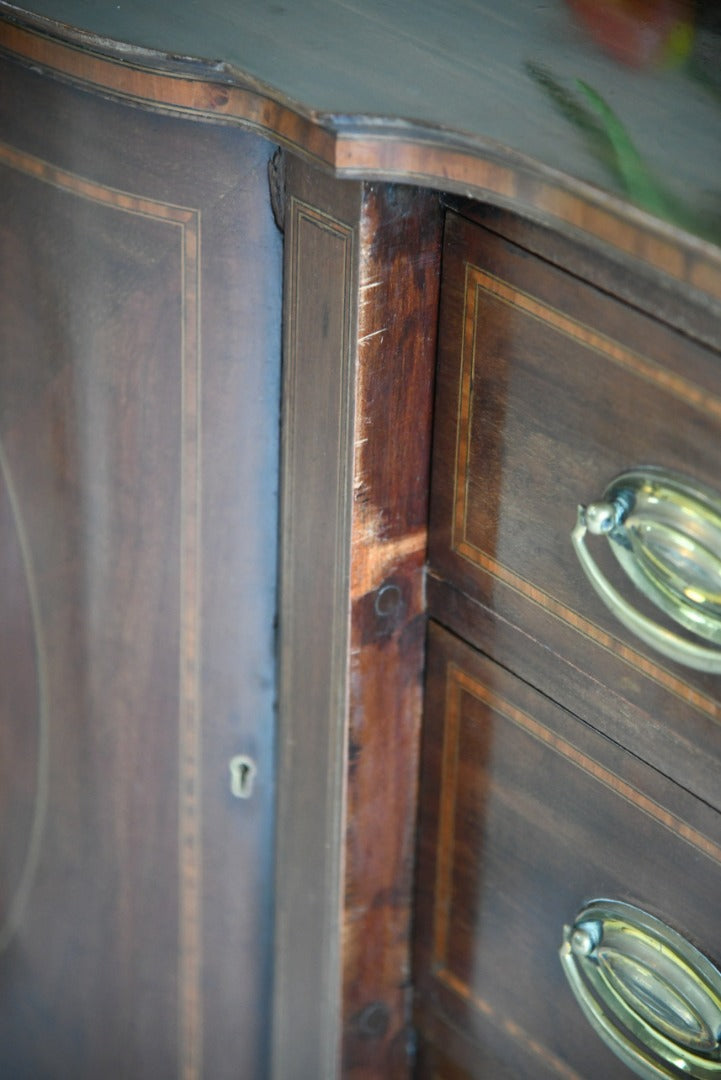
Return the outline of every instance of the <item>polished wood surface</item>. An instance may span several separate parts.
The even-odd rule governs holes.
[[[713,93],[719,27],[706,3],[685,18],[686,51],[651,62],[624,63],[574,12],[574,5],[559,0],[540,6],[528,0],[508,0],[502,13],[489,0],[427,0],[386,5],[380,0],[308,0],[296,5],[269,5],[257,0],[238,5],[226,0],[208,0],[200,11],[188,0],[180,0],[170,9],[158,0],[128,0],[120,5],[107,0],[89,6],[81,0],[36,0],[32,3],[3,5],[8,14],[22,19],[24,12],[46,19],[45,27],[65,25],[97,52],[118,54],[141,63],[164,57],[195,58],[196,66],[228,83],[245,74],[314,116],[361,116],[419,122],[431,133],[434,128],[479,137],[549,168],[620,194],[624,190],[605,157],[594,155],[593,131],[576,128],[569,118],[572,111],[534,72],[539,68],[560,83],[581,114],[583,101],[574,80],[582,79],[608,100],[639,145],[639,154],[670,189],[701,204],[709,197],[707,185],[719,166],[717,103]],[[637,32],[663,37],[651,14]]]
[[[441,319],[430,548],[431,571],[440,580],[431,609],[476,643],[509,662],[523,677],[719,807],[720,709],[716,680],[660,658],[621,627],[589,586],[569,541],[578,504],[597,500],[612,477],[637,464],[656,463],[718,488],[721,404],[718,394],[719,355],[477,224],[452,214],[447,218]],[[588,541],[606,574],[627,595],[630,588],[603,541]],[[509,622],[525,636],[525,646],[506,629]],[[443,601],[449,585],[462,595]],[[559,668],[548,667],[552,657],[562,661]]]
[[[618,63],[560,1],[541,6],[517,0],[501,15],[488,3],[357,5],[314,0],[291,6],[217,2],[202,7],[142,3],[82,5],[73,0],[41,0],[28,11],[4,0],[0,5],[0,46],[65,77],[164,110],[216,117],[219,122],[246,124],[333,168],[340,176],[416,183],[489,200],[616,250],[638,273],[653,270],[721,300],[718,194],[708,180],[719,172],[718,105],[718,29],[710,5],[700,5],[687,31],[690,52],[669,67],[634,68]]]
[[[566,984],[557,954],[563,925],[594,895],[626,900],[656,914],[718,960],[718,936],[713,917],[721,856],[718,809],[719,698],[716,680],[661,659],[623,630],[592,593],[569,541],[578,505],[599,498],[611,477],[637,463],[657,463],[718,487],[718,333],[713,319],[694,319],[694,304],[673,303],[657,283],[621,274],[572,241],[492,208],[458,202],[446,217],[441,294],[427,593],[431,624],[425,701],[415,925],[417,1076],[450,1078],[539,1076],[583,1080],[631,1075],[591,1032]],[[629,593],[612,558],[595,544],[594,555],[622,591]]]
[[[721,818],[706,806],[446,631],[432,624],[429,644],[421,797],[416,935],[416,1018],[420,1028],[456,1066],[448,1071],[430,1055],[429,1070],[418,1075],[487,1077],[495,1055],[503,1075],[610,1080],[630,1074],[602,1044],[582,1016],[566,982],[558,955],[563,928],[592,897],[625,900],[659,916],[718,961],[717,902],[721,871]]]
[[[345,847],[344,982],[345,1033],[343,1075],[362,1077],[404,1076],[410,1047],[409,1010],[411,905],[423,667],[425,658],[425,582],[433,377],[435,364],[441,230],[440,207],[434,193],[369,184],[365,194],[360,235],[361,261],[357,384],[355,402],[355,463],[351,553],[351,621],[347,820]]]
[[[715,953],[712,917],[718,835],[718,696],[713,683],[660,663],[613,626],[575,568],[568,538],[576,503],[594,498],[613,473],[648,452],[716,484],[720,300],[718,78],[711,7],[700,3],[674,66],[625,68],[563,5],[514,0],[502,13],[485,2],[241,4],[39,2],[32,12],[0,0],[0,172],[5,198],[0,385],[0,581],[9,599],[0,622],[1,710],[0,812],[14,824],[0,840],[0,996],[7,1068],[19,1076],[140,1075],[403,1078],[413,1070],[410,934],[416,923],[420,1076],[586,1076],[582,1024],[554,1031],[551,1014],[567,1015],[555,957],[559,927],[592,888],[618,888],[649,847],[634,893]],[[426,608],[499,667],[434,629],[416,919],[411,892]],[[433,393],[442,211],[436,191],[459,200],[447,234],[438,400]],[[278,635],[275,640],[277,383],[281,320],[284,334]],[[549,991],[534,1017],[506,971],[487,994],[508,954]],[[431,574],[425,575],[432,409],[438,409]],[[448,712],[443,656],[467,672],[466,697]],[[455,731],[462,767],[449,785],[439,760]],[[524,949],[530,927],[549,933],[550,954]],[[524,887],[549,903],[521,919]],[[252,798],[236,799],[241,766],[253,780]],[[601,1054],[595,1076],[618,1076]],[[39,1016],[54,1036],[37,1040]],[[700,889],[680,895],[695,872]],[[539,868],[538,847],[556,861]]]
[[[359,184],[337,186],[300,163],[289,160],[280,197],[285,203],[284,309],[292,314],[284,326],[279,627],[279,731],[277,764],[278,804],[273,1030],[273,1076],[336,1075],[340,1061],[342,1013],[343,838],[347,756],[349,538],[353,466],[352,410],[354,397],[358,275],[357,236],[361,198]]]
[[[5,61],[0,76],[0,151],[2,286],[0,293],[0,544],[2,684],[2,915],[0,967],[0,1072],[7,1077],[226,1077],[262,1074],[267,1066],[274,798],[274,646],[277,442],[281,244],[270,211],[265,174],[269,147],[250,134],[145,114],[83,94]],[[251,798],[234,798],[230,762],[239,753],[251,758],[256,770]]]
[[[435,197],[409,189],[338,183],[291,158],[285,168],[286,310],[293,313],[286,326],[285,357],[280,634],[280,691],[275,1060],[276,1075],[380,1077],[407,1075],[412,867],[424,639],[423,590],[441,210]]]
[[[668,323],[687,337],[721,352],[721,322],[715,307],[673,281],[651,272],[642,273],[619,258],[618,252],[609,247],[602,250],[585,243],[580,234],[568,235],[546,224],[532,221],[510,210],[485,202],[447,195],[443,197],[444,206],[548,262],[664,323]]]

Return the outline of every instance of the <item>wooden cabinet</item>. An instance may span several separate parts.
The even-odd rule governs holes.
[[[721,823],[717,780],[719,751],[717,677],[673,663],[633,636],[595,594],[570,542],[578,506],[599,497],[610,479],[635,465],[650,464],[719,487],[718,353],[648,314],[649,303],[637,295],[620,297],[545,259],[536,235],[533,253],[519,245],[524,230],[502,216],[488,229],[472,206],[468,218],[449,211],[445,226],[431,499],[429,607],[431,622],[423,732],[416,923],[416,1016],[424,1045],[420,1075],[598,1077],[632,1075],[598,1040],[575,1001],[558,958],[564,927],[589,900],[606,897],[653,913],[719,961],[719,941],[714,924],[719,886]],[[674,625],[629,582],[602,537],[589,538],[602,571],[652,619]]]
[[[591,588],[570,543],[578,505],[601,501],[614,475],[649,463],[719,488],[721,253],[713,183],[721,172],[714,23],[705,4],[678,35],[674,70],[625,70],[565,4],[487,3],[267,3],[34,0],[34,13],[0,0],[0,1074],[19,1076],[394,1080],[407,1077],[616,1077],[615,1059],[583,1024],[557,955],[564,929],[599,895],[644,908],[717,961],[719,680],[660,657],[618,623]],[[587,548],[614,588],[627,587],[603,537],[586,537]]]

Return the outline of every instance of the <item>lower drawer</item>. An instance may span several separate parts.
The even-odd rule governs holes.
[[[718,904],[721,893],[721,817],[709,807],[444,630],[432,624],[430,634],[419,835],[415,956],[416,1024],[422,1043],[418,1075],[484,1077],[504,1075],[583,1080],[614,1080],[635,1073],[605,1046],[575,999],[559,956],[564,930],[583,907],[599,897],[643,910],[714,960],[721,958]],[[673,990],[667,967],[656,977],[647,948],[619,969],[621,982],[647,1018],[657,1008],[661,1027],[675,1024],[693,1044],[693,1021],[682,1015],[690,983]],[[631,1055],[644,1052],[631,1036]],[[690,1075],[672,1071],[658,1075]]]

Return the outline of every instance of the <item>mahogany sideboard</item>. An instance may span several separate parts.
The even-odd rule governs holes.
[[[0,0],[0,1075],[12,1078],[486,1078],[712,1077],[721,1074],[721,840],[719,658],[721,574],[721,176],[719,26],[712,5],[460,2],[250,4],[35,1],[31,10]]]

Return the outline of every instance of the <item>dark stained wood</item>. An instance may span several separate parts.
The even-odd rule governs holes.
[[[0,311],[1,579],[15,581],[0,607],[2,662],[15,670],[0,694],[3,765],[3,902],[16,905],[14,927],[0,956],[0,1074],[18,1077],[201,1077],[262,1076],[267,1067],[273,830],[275,543],[281,243],[270,212],[264,173],[271,148],[252,135],[143,113],[92,97],[4,61],[0,76],[0,186],[2,190]],[[231,794],[229,760],[241,752],[253,758],[258,771],[252,798],[241,801]],[[23,857],[34,872],[22,882],[17,871]]]
[[[360,185],[338,185],[290,157],[286,163],[286,194],[283,377],[279,631],[279,714],[277,780],[276,922],[273,1023],[273,1076],[335,1076],[339,1065],[342,1016],[343,841],[347,751],[350,531],[353,484],[353,408],[355,388]]]
[[[421,1080],[473,1080],[474,1076],[487,1080],[518,1080],[529,1076],[539,1080],[556,1080],[557,1074],[546,1072],[537,1055],[523,1045],[518,1038],[505,1040],[501,1046],[498,1039],[481,1044],[466,1036],[453,1024],[421,999],[416,1006],[416,1022],[423,1035],[419,1037],[414,1076]]]
[[[427,1038],[439,1039],[443,1052],[464,1042],[443,1035],[447,1024],[482,1046],[476,1065],[467,1049],[452,1055],[471,1077],[486,1077],[488,1060],[528,1065],[512,1075],[612,1080],[628,1074],[582,1019],[557,957],[563,929],[584,903],[597,896],[625,900],[659,916],[717,961],[719,948],[716,912],[721,870],[721,818],[710,809],[483,656],[431,624],[423,757],[416,927],[416,968],[417,1018]]]
[[[500,616],[493,595],[472,598],[432,573],[427,578],[428,611],[445,626],[520,675],[524,679],[621,744],[625,745],[688,788],[718,807],[718,760],[714,752],[718,738],[718,720],[696,715],[689,705],[685,709],[675,696],[664,695],[640,675],[634,681],[625,662],[607,653],[604,668],[608,683],[599,681],[597,646],[590,642],[585,649],[579,647],[578,634],[572,627],[564,631],[557,626],[551,639],[547,617],[537,617],[524,599],[515,595]],[[649,708],[649,697],[655,689],[658,706]]]
[[[674,327],[687,336],[716,350],[721,350],[721,322],[715,306],[687,289],[678,281],[673,281],[649,268],[642,274],[628,264],[611,245],[596,245],[590,248],[579,231],[566,233],[520,216],[505,208],[482,202],[445,196],[446,207],[479,224],[583,280],[664,322],[672,321]]]
[[[342,1074],[359,1077],[404,1076],[408,1071],[411,886],[423,648],[423,582],[441,212],[435,197],[404,189],[338,184],[290,158],[286,170],[286,309],[291,315],[286,328],[280,639],[279,823],[274,1067],[278,1076]]]
[[[693,85],[693,146],[682,158],[654,124],[631,125],[634,138],[656,139],[660,179],[689,202],[686,216],[636,205],[533,84],[518,48],[543,29],[575,79],[577,55],[633,106],[624,123],[682,103],[689,72],[638,78],[547,30],[569,26],[565,7],[514,0],[501,17],[484,3],[336,3],[204,5],[201,37],[192,5],[100,4],[86,29],[55,21],[92,15],[73,0],[38,0],[41,16],[0,0],[0,182],[3,191],[0,368],[0,664],[13,672],[0,686],[0,835],[0,1067],[13,1076],[234,1076],[402,1078],[412,1069],[410,930],[426,597],[435,616],[500,662],[499,667],[434,628],[416,922],[420,1076],[618,1077],[617,1064],[585,1033],[555,958],[562,925],[594,891],[614,892],[655,909],[717,957],[719,816],[682,786],[719,808],[720,711],[715,683],[661,664],[615,628],[576,569],[568,538],[577,502],[595,497],[615,471],[650,454],[718,485],[718,352],[721,265],[709,186],[720,162],[713,99]],[[286,204],[279,737],[274,757],[277,384],[281,245],[270,215],[265,171],[273,148],[258,133],[295,151],[286,171],[274,169],[276,218]],[[424,582],[440,230],[438,197],[410,183],[485,201],[462,211],[491,229],[451,219],[445,271],[432,571]],[[234,799],[229,765],[242,752],[256,769],[252,799]],[[460,767],[441,774],[441,754],[455,734]],[[278,849],[273,852],[274,766],[278,766]],[[113,28],[137,28],[131,46]]]
[[[502,211],[459,202],[447,217],[443,264],[427,590],[429,613],[458,636],[432,625],[425,710],[415,934],[418,1076],[614,1078],[627,1074],[584,1024],[556,958],[562,925],[591,896],[618,897],[655,912],[717,958],[718,938],[712,915],[721,859],[718,777],[721,711],[716,681],[659,659],[616,625],[587,585],[569,542],[577,503],[596,499],[612,476],[635,463],[658,463],[718,486],[719,351],[717,329],[707,310],[671,296],[657,281],[615,275],[614,257],[598,261],[587,249]],[[609,577],[619,576],[597,544],[594,550]]]
[[[426,559],[432,392],[435,357],[441,230],[440,208],[434,195],[407,188],[367,186],[364,193],[360,234],[358,369],[355,403],[355,458],[351,556],[351,610],[348,778],[345,866],[344,965],[344,1077],[404,1076],[409,1045],[408,1016],[410,908],[425,630],[424,568]]]
[[[559,230],[581,235],[587,243],[612,246],[632,273],[656,272],[714,299],[716,312],[721,295],[717,192],[709,191],[709,179],[719,172],[719,140],[714,137],[718,117],[714,89],[695,67],[653,76],[624,70],[579,33],[563,3],[542,6],[519,0],[501,17],[484,3],[373,5],[354,6],[311,0],[292,6],[206,4],[200,19],[193,8],[151,3],[88,6],[61,0],[36,1],[34,14],[0,0],[0,46],[68,79],[165,111],[214,117],[218,122],[246,125],[349,178],[415,183],[505,206]],[[612,99],[639,150],[653,194],[659,186],[664,196],[637,205],[612,165],[615,155],[610,143],[603,157],[589,149],[587,130],[577,128],[530,74],[540,66],[574,95],[578,76],[593,77],[595,91]],[[665,138],[655,137],[662,124]]]
[[[161,0],[129,0],[88,6],[83,0],[35,0],[19,6],[4,0],[2,9],[8,19],[19,20],[97,52],[143,67],[177,70],[192,56],[197,78],[232,86],[249,79],[279,100],[322,120],[333,116],[342,130],[348,117],[362,117],[360,128],[370,136],[379,116],[397,129],[406,124],[432,157],[434,146],[473,146],[492,163],[514,159],[519,173],[544,174],[552,186],[563,188],[567,177],[583,188],[588,211],[595,204],[594,187],[623,201],[643,200],[643,183],[624,185],[624,163],[631,174],[636,163],[625,164],[623,151],[604,138],[601,117],[576,84],[581,78],[613,108],[641,159],[635,169],[652,192],[645,209],[691,222],[706,215],[718,225],[718,192],[712,182],[720,162],[717,131],[718,51],[719,31],[712,4],[699,4],[686,20],[686,46],[671,64],[661,48],[656,64],[621,64],[577,19],[563,0],[540,6],[531,0],[507,0],[502,16],[490,0],[403,0],[391,6],[381,0],[354,4],[339,0],[305,0],[292,6],[248,0],[240,7],[231,0],[207,0],[201,11],[191,0],[178,0],[171,12]],[[374,149],[383,152],[380,140],[372,138]],[[517,193],[524,197],[522,178]],[[678,203],[688,212],[678,215]]]
[[[679,471],[717,488],[721,471],[719,355],[473,223],[451,215],[447,219],[437,398],[430,555],[433,572],[480,602],[478,607],[451,600],[448,618],[456,629],[462,606],[469,620],[462,631],[480,644],[532,682],[715,805],[720,806],[716,776],[721,754],[721,711],[716,680],[660,659],[623,629],[591,591],[569,542],[578,504],[598,499],[613,476],[636,464],[653,463]],[[624,589],[611,554],[591,539],[603,570]],[[529,648],[518,650],[503,627],[510,622],[526,636]],[[488,611],[504,620],[497,630],[487,619]],[[559,669],[548,665],[555,656],[564,662]],[[443,602],[432,610],[445,620]]]

